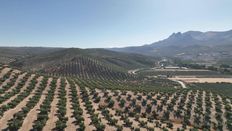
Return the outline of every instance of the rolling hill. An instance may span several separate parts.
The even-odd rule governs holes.
[[[86,77],[94,77],[96,76],[101,77],[105,77],[114,76],[120,78],[126,78],[128,75],[126,70],[144,67],[149,67],[153,65],[156,60],[157,59],[153,57],[149,57],[137,54],[120,53],[112,51],[101,49],[90,49],[68,48],[50,48],[46,50],[38,49],[37,53],[31,53],[27,55],[25,52],[20,54],[21,57],[17,57],[14,61],[10,62],[10,65],[21,69],[27,71],[37,72],[54,75],[62,75]],[[6,55],[11,55],[11,53],[7,51]]]
[[[50,53],[56,51],[63,49],[61,48],[56,48],[40,47],[0,47],[0,63],[4,64],[8,64],[19,59],[21,59],[35,56],[37,55]]]

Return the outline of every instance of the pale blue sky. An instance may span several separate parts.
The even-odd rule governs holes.
[[[133,46],[147,44],[166,38],[173,32],[184,32],[189,30],[210,31],[208,30],[223,31],[232,29],[232,0],[0,0],[0,46],[40,46],[63,47],[78,47],[82,48],[99,47],[114,47]]]

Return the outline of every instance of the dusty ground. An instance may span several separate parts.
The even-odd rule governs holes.
[[[45,128],[44,126],[43,130],[48,131],[49,131],[55,128],[56,124],[55,122],[58,120],[58,116],[57,118],[56,113],[58,109],[57,110],[58,96],[58,90],[60,87],[61,81],[60,77],[57,81],[56,85],[57,85],[55,92],[54,98],[51,104],[51,108],[50,112],[48,116],[49,118],[47,122],[46,123]]]
[[[17,78],[18,74],[19,73],[15,73],[15,71],[12,71],[9,78],[7,79],[2,83],[1,82],[0,89],[4,86],[8,84],[12,79],[15,75]]]
[[[22,88],[21,88],[19,93],[11,97],[2,103],[1,102],[0,106],[4,105],[8,103],[12,100],[16,98],[20,93],[27,89],[27,88],[31,82],[31,80],[36,76],[34,74],[30,76]],[[7,92],[6,93],[1,95],[2,96],[4,96]]]
[[[12,69],[7,67],[3,69],[2,69],[0,73],[0,78],[2,78],[5,74],[11,70]]]
[[[75,126],[74,121],[75,121],[74,117],[71,116],[73,116],[73,112],[74,110],[72,109],[71,100],[71,92],[70,85],[66,79],[66,84],[67,82],[65,89],[66,87],[66,97],[67,101],[66,106],[67,110],[66,111],[66,117],[68,117],[67,126],[68,127],[64,130],[69,131],[73,131],[77,129],[77,126]]]
[[[222,107],[221,109],[223,114],[222,117],[222,121],[223,119],[222,123],[226,123],[225,110],[226,112],[225,107],[225,105],[221,103],[223,103],[222,98],[221,96],[217,95],[217,96],[219,99],[220,103]],[[227,124],[223,124],[223,130],[226,131],[227,130],[226,125]]]
[[[147,126],[152,127],[150,128],[155,128],[155,130],[162,130],[162,129],[155,127],[155,121],[159,121],[160,122],[159,120],[155,120],[151,122],[149,122],[147,118],[140,118],[138,122],[135,118],[131,117],[129,117],[129,119],[132,123],[132,127],[136,128],[140,128],[141,131],[145,131],[148,129],[142,128],[139,125],[139,121],[140,121],[144,121],[147,122]],[[106,90],[110,93],[108,95],[112,97],[112,98],[115,102],[115,106],[112,108],[107,108],[113,116],[113,118],[117,119],[118,120],[117,125],[120,125],[123,126],[125,121],[121,120],[122,115],[118,116],[115,113],[115,109],[119,109],[118,103],[115,97],[113,96],[114,94],[113,92]],[[134,96],[134,93],[129,91],[126,91],[126,93],[122,94],[122,92],[118,94],[122,97],[121,98],[126,100],[126,99],[128,95],[132,95],[131,99],[132,98],[136,98],[136,96]],[[177,128],[181,128],[182,124],[178,121],[172,117],[173,125],[173,130],[177,130]],[[104,103],[105,97],[103,97],[104,93],[101,90],[97,89],[96,88],[96,92],[100,93],[97,95],[102,97],[100,103],[101,105],[105,105]],[[173,99],[176,94],[175,93],[166,96],[168,97],[167,104]],[[139,93],[136,95],[141,95],[142,97],[142,99],[146,99],[146,98],[148,94]],[[102,118],[101,114],[99,114],[99,115],[101,119],[104,124],[107,125],[107,124],[104,118]],[[154,99],[157,98],[158,95],[162,95],[157,93],[152,95]],[[128,127],[123,127],[123,131],[132,130]],[[99,104],[93,103],[93,106],[96,110]],[[166,124],[165,124],[161,122],[161,127],[166,127]],[[125,106],[129,106],[130,102],[128,100],[125,105]],[[165,106],[163,106],[163,110],[167,110],[167,105]],[[141,105],[141,101],[137,101],[137,104]],[[161,105],[160,101],[159,100],[156,104]],[[140,111],[146,113],[144,108]],[[163,111],[158,113],[160,115],[162,115]],[[161,97],[160,100],[164,99],[166,97]],[[147,105],[148,104],[151,103],[148,99]],[[156,106],[151,110],[156,110]],[[178,103],[180,99],[177,99],[177,103]],[[189,128],[191,127],[187,127],[187,130],[191,129]],[[97,113],[100,113],[100,112],[97,111]],[[172,114],[172,113],[170,115],[174,116]],[[107,126],[106,126],[106,130],[107,130]],[[149,95],[151,95],[150,92]],[[91,94],[90,97],[92,97]],[[180,98],[182,97],[177,97]],[[176,104],[175,106],[177,106]]]
[[[44,77],[39,77],[37,80],[37,82],[35,86],[35,89],[33,89],[32,93],[28,96],[16,106],[16,107],[5,112],[3,116],[0,120],[1,126],[0,125],[0,130],[2,130],[6,128],[7,126],[8,121],[13,118],[13,114],[17,113],[18,112],[24,107],[25,107],[25,106],[30,98],[33,96],[36,89],[39,85],[41,82],[43,78]]]
[[[95,130],[95,127],[92,125],[90,125],[91,121],[90,116],[87,112],[86,107],[85,108],[84,103],[82,99],[79,99],[80,107],[82,108],[83,112],[84,123],[86,128],[85,129],[86,131],[90,131]],[[81,96],[80,93],[81,95],[80,89],[81,88],[77,85],[75,85],[77,89],[77,93],[79,98],[81,98]]]
[[[91,100],[95,113],[99,113],[99,117],[101,121],[106,127],[105,131],[112,131],[116,130],[116,126],[112,126],[108,123],[109,121],[101,114],[101,110],[98,110],[100,105],[108,105],[105,101],[107,97],[111,97],[115,103],[113,108],[105,107],[109,112],[112,116],[112,118],[116,119],[119,121],[115,124],[119,126],[124,126],[123,115],[126,115],[122,113],[116,116],[116,109],[123,110],[127,107],[131,106],[132,99],[136,99],[136,105],[141,105],[143,100],[147,100],[147,104],[151,104],[152,100],[153,99],[157,100],[157,104],[152,105],[152,111],[154,111],[158,114],[157,118],[148,121],[148,117],[142,117],[141,114],[146,112],[147,106],[141,107],[141,113],[138,113],[140,119],[135,119],[135,117],[129,117],[129,119],[132,123],[132,127],[139,128],[143,131],[145,131],[145,128],[140,128],[141,121],[147,122],[147,126],[153,128],[158,131],[163,127],[167,126],[166,122],[161,122],[160,119],[164,113],[164,111],[168,110],[168,106],[173,102],[173,111],[170,112],[170,116],[169,120],[173,123],[173,129],[168,130],[177,130],[177,128],[181,128],[182,124],[181,125],[182,118],[175,118],[174,114],[178,109],[181,102],[185,103],[183,108],[186,109],[187,107],[187,103],[190,103],[192,105],[191,110],[191,114],[190,119],[191,123],[193,123],[195,107],[197,106],[196,103],[198,98],[202,96],[202,105],[206,107],[206,101],[205,97],[208,92],[203,91],[193,91],[195,90],[184,92],[167,93],[161,92],[152,92],[148,93],[138,92],[137,93],[129,91],[116,91],[96,89],[95,90],[101,98],[99,103],[94,103],[93,100],[94,89],[88,88],[86,87],[89,94],[89,99]],[[33,124],[37,117],[39,107],[45,98],[47,92],[49,88],[49,84],[52,79],[50,78],[44,91],[39,101],[34,108],[30,110],[30,111],[25,118],[22,127],[19,129],[22,131],[31,129]],[[51,111],[48,116],[49,118],[44,128],[45,131],[49,131],[53,129],[56,125],[57,118],[56,114],[58,109],[56,105],[59,99],[57,98],[58,92],[60,88],[60,79],[58,79],[56,83],[56,87],[54,99],[52,100],[51,107]],[[78,129],[78,125],[74,125],[75,118],[73,116],[73,111],[71,103],[71,92],[70,85],[66,80],[67,84],[65,88],[66,90],[67,106],[66,117],[68,117],[67,126],[65,130],[69,131]],[[28,101],[34,94],[35,88],[30,95],[22,101],[13,109],[11,109],[5,112],[2,118],[0,118],[0,130],[7,127],[8,120],[12,119],[14,114],[21,110],[26,104]],[[90,131],[95,130],[95,126],[91,124],[91,118],[86,109],[86,106],[81,95],[79,85],[75,84],[77,92],[79,98],[80,106],[83,110],[84,123],[86,127],[85,131]],[[215,107],[215,103],[213,98],[213,94],[211,92],[210,97],[210,101],[212,101],[211,115],[210,115],[212,122],[217,123],[215,116],[216,111]],[[117,99],[120,97],[126,101],[125,107],[121,108]],[[225,114],[225,106],[223,105],[222,96],[217,96],[219,100],[222,105],[223,114]],[[30,76],[23,88],[22,91],[25,89],[32,78]],[[123,131],[128,131],[132,130],[131,127],[123,127]],[[158,106],[162,106],[162,111],[157,112]],[[3,104],[6,104],[16,96],[14,96],[8,100]],[[160,122],[160,128],[156,126],[156,122]],[[223,123],[226,123],[226,119],[223,115]],[[227,130],[224,124],[223,126],[223,130]],[[43,79],[39,76],[38,81],[40,81]],[[203,113],[205,113],[205,107],[201,107],[203,108]],[[202,118],[203,114],[201,114],[201,122],[203,122]],[[141,100],[138,99],[138,96],[141,96]],[[133,107],[128,110],[132,111]],[[105,92],[107,95],[103,96]],[[187,129],[192,128],[188,126]],[[148,99],[149,94],[151,97]],[[191,101],[190,98],[194,98]],[[130,99],[127,97],[131,96]],[[184,112],[181,114],[184,115]],[[36,86],[38,87],[38,83]],[[164,104],[161,103],[164,102]]]
[[[214,83],[221,82],[232,83],[232,78],[190,78],[180,77],[176,77],[174,78],[168,78],[171,80],[177,80],[182,81],[186,83],[207,83],[205,82],[210,83]]]
[[[47,91],[48,93],[50,82],[51,84],[52,78],[49,78],[48,81],[47,85],[41,96],[40,100],[39,101],[33,109],[29,112],[25,118],[23,123],[22,126],[19,131],[25,131],[31,129],[32,129],[33,123],[37,118],[37,114],[39,113],[38,111],[40,107],[40,106],[44,100],[46,96]]]
[[[24,77],[27,73],[22,73],[24,74],[19,75],[16,80],[14,84],[14,85],[4,92],[5,93],[9,92],[10,91],[15,88]],[[2,86],[3,86],[3,85],[2,84]],[[2,93],[1,94],[2,96]]]

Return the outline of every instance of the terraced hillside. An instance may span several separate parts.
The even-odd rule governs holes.
[[[100,131],[107,130],[118,131],[122,130],[126,131],[133,130],[171,130],[190,130],[194,129],[215,130],[221,130],[228,131],[232,129],[232,109],[232,99],[228,97],[221,95],[211,91],[197,88],[181,89],[175,89],[173,84],[165,84],[161,86],[162,81],[158,80],[159,86],[151,84],[148,89],[139,90],[146,84],[138,86],[132,84],[120,83],[120,88],[115,88],[114,82],[102,79],[97,81],[79,78],[67,77],[53,77],[41,76],[37,74],[32,74],[7,67],[0,67],[0,130],[8,130],[13,131],[17,130],[21,131],[38,130],[64,130],[68,131],[73,130],[86,131],[96,130]],[[167,83],[167,81],[162,82]]]

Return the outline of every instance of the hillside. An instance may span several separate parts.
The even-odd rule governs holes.
[[[16,60],[30,57],[37,55],[50,53],[56,51],[60,50],[62,48],[56,48],[40,47],[0,47],[0,63],[4,64],[8,64]]]
[[[180,59],[187,60],[192,60],[198,62],[208,62],[217,63],[230,62],[232,57],[232,30],[229,31],[221,32],[208,31],[210,32],[189,31],[184,33],[177,32],[179,33],[174,33],[166,39],[147,45],[134,47],[117,48],[113,48],[109,50],[124,52],[137,53],[150,56],[171,57],[182,58]]]
[[[118,78],[125,78],[127,75],[127,70],[132,69],[144,67],[151,67],[155,63],[156,59],[152,57],[147,57],[142,55],[134,54],[120,53],[112,51],[101,49],[86,49],[71,48],[67,49],[60,49],[57,51],[52,51],[35,55],[31,55],[31,56],[19,59],[10,63],[12,65],[15,67],[20,68],[24,70],[29,70],[33,72],[37,72],[55,75],[64,75],[73,76],[80,75],[86,77],[90,77],[98,76],[103,77],[109,76],[109,74],[118,76]]]

